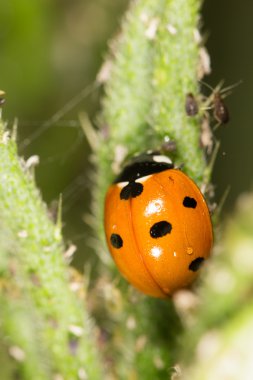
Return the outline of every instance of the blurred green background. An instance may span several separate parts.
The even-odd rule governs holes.
[[[66,239],[77,245],[79,250],[74,263],[82,267],[88,254],[94,252],[88,247],[93,243],[88,239],[90,232],[83,220],[90,203],[91,179],[91,168],[89,162],[90,149],[81,130],[78,120],[78,112],[85,111],[93,122],[100,107],[101,89],[91,88],[97,73],[106,55],[108,40],[118,31],[120,19],[128,4],[126,0],[42,0],[13,0],[0,2],[0,88],[7,93],[7,101],[4,107],[4,117],[11,124],[16,116],[19,122],[18,135],[20,154],[27,158],[35,154],[40,156],[40,164],[36,169],[36,179],[44,199],[54,211],[60,193],[63,193],[63,212],[64,232]],[[232,186],[223,211],[229,211],[240,193],[251,189],[253,176],[251,165],[253,161],[253,128],[251,124],[253,109],[250,105],[252,97],[252,80],[253,52],[251,47],[253,4],[251,0],[240,2],[205,0],[203,8],[203,30],[207,36],[207,45],[212,61],[212,74],[204,79],[214,87],[221,79],[225,79],[225,86],[244,80],[226,100],[231,116],[231,122],[217,131],[217,138],[221,140],[221,148],[216,161],[213,178],[217,194],[217,202],[221,198],[227,187]],[[63,112],[59,120],[52,125],[44,124],[59,111]],[[73,98],[77,99],[75,106],[69,112],[66,106]],[[86,88],[90,95],[84,97]]]

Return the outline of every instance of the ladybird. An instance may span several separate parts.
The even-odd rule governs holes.
[[[105,200],[105,233],[109,250],[120,272],[131,284],[142,292],[153,297],[166,298],[172,295],[175,291],[189,286],[197,276],[200,268],[204,261],[209,257],[213,241],[212,225],[208,208],[204,198],[196,184],[185,174],[174,166],[168,157],[157,154],[144,154],[139,156],[126,166],[118,177],[108,189]]]

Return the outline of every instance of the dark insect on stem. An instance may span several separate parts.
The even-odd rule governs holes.
[[[214,117],[219,123],[224,124],[228,123],[230,118],[228,109],[224,102],[220,93],[219,92],[215,92],[214,94],[214,98],[213,105],[214,103],[213,115]]]
[[[222,88],[223,82],[223,81],[214,88],[213,88],[208,84],[202,81],[200,82],[206,87],[212,91],[212,93],[207,100],[207,102],[206,106],[210,106],[209,108],[213,109],[213,115],[214,119],[218,122],[218,126],[217,126],[213,129],[215,129],[221,124],[225,124],[229,122],[230,118],[228,109],[224,102],[224,98],[231,93],[231,90],[236,87],[241,83],[241,81],[233,85],[229,86],[225,88]]]
[[[187,115],[190,116],[196,116],[194,115],[198,114],[199,109],[198,104],[196,99],[192,93],[188,93],[186,96],[185,105],[185,110]]]

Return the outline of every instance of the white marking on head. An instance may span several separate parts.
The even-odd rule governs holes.
[[[163,162],[167,163],[172,164],[172,160],[168,157],[163,155],[154,155],[153,158],[154,161],[157,162]]]
[[[116,187],[117,185],[120,189],[128,185],[129,182],[127,181],[123,181],[125,182],[120,182],[116,183]]]
[[[152,175],[146,175],[148,176],[144,176],[136,179],[135,182],[138,182],[143,183],[149,179]]]

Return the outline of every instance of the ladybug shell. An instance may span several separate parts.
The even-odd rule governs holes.
[[[110,186],[106,196],[105,205],[105,230],[108,247],[115,262],[122,275],[133,285],[145,294],[156,297],[163,298],[167,297],[177,290],[189,286],[196,277],[201,264],[209,257],[213,240],[212,227],[208,207],[199,189],[191,179],[178,169],[168,169],[161,172],[135,179],[134,186],[141,187],[139,191],[134,192],[128,196],[124,196],[131,184],[130,182],[119,182]]]

